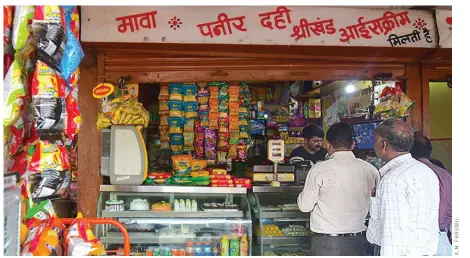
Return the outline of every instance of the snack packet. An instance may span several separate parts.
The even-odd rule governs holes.
[[[187,132],[194,132],[195,122],[196,119],[186,119],[184,125],[184,130],[182,131]]]
[[[182,88],[183,94],[183,101],[186,102],[197,102],[196,97],[197,90],[197,86],[194,84],[183,84]]]
[[[232,102],[237,102],[238,104],[239,95],[240,91],[239,86],[238,84],[234,84],[230,83],[232,84],[229,87],[229,101]]]
[[[57,71],[60,71],[60,64],[62,60],[65,49],[67,37],[66,38],[65,19],[62,10],[59,6],[35,6],[35,12],[32,27],[36,43],[38,55],[38,59],[44,62],[49,66]]]
[[[194,132],[185,132],[183,133],[184,141],[183,151],[187,152],[195,150],[194,149]]]
[[[219,86],[219,95],[218,97],[221,102],[224,101],[226,101],[228,106],[229,97],[228,93],[228,89],[229,87],[227,83],[221,83]]]
[[[69,139],[73,139],[76,134],[78,133],[81,123],[81,116],[77,101],[72,96],[72,94],[69,94],[65,100],[66,105],[67,117],[67,127],[66,134]]]
[[[200,87],[197,92],[197,100],[199,104],[206,104],[208,103],[210,94],[208,89],[204,87]]]
[[[20,64],[15,60],[14,60],[7,73],[4,79],[3,98],[3,126],[10,126],[19,118],[21,113],[24,108],[24,99],[26,94],[25,87],[25,83]]]
[[[27,40],[31,34],[28,25],[31,24],[34,17],[34,13],[35,9],[34,6],[26,5],[19,5],[15,7],[15,12],[13,22],[13,27],[12,40],[13,46],[15,50],[19,50],[24,47]]]
[[[173,169],[176,175],[189,174],[191,171],[191,165],[192,159],[193,159],[191,155],[174,155],[173,157],[172,155]]]
[[[197,110],[198,106],[197,102],[193,101],[195,102],[184,102],[183,104],[183,108],[185,112],[185,118],[187,119],[196,118],[197,116]]]
[[[182,130],[184,119],[179,117],[170,117],[168,118],[169,128],[170,126],[169,134],[181,134],[182,132]]]
[[[218,127],[218,113],[214,113],[212,112],[210,113],[209,114],[209,129],[216,130]]]
[[[232,116],[239,116],[239,103],[237,102],[229,102],[229,107],[230,113],[228,113]]]
[[[170,114],[169,112],[170,117],[183,117],[183,112],[182,114],[183,108],[183,102],[181,101],[170,100],[168,103],[170,111]]]
[[[159,115],[164,116],[169,116],[170,114],[170,110],[168,102],[163,102],[165,101],[161,102],[160,101],[159,110]]]
[[[160,87],[160,91],[159,96],[158,98],[160,102],[166,102],[168,101],[170,96],[169,89],[169,85],[165,84],[161,84]]]
[[[218,86],[211,86],[209,87],[210,95],[210,99],[217,99],[218,101],[219,95],[219,90]]]
[[[171,134],[170,137],[170,148],[173,154],[181,154],[183,149],[184,140],[182,134]]]
[[[197,171],[204,170],[207,166],[207,160],[192,160],[191,165],[192,171]]]
[[[70,184],[71,180],[71,172],[67,170],[61,171],[48,170],[36,175],[41,177],[41,181],[39,183],[34,189],[32,193],[32,197],[34,202],[36,202],[53,198],[66,198]]]
[[[60,67],[61,73],[67,82],[71,76],[78,68],[84,56],[84,52],[81,46],[79,41],[76,37],[74,33],[70,28],[71,27],[67,25],[66,39],[66,43],[64,53],[62,59],[60,63]]]
[[[219,112],[219,100],[217,99],[210,99],[209,102],[210,111],[211,113],[215,113]]]
[[[237,116],[230,116],[229,119],[229,131],[232,132],[238,132],[239,130],[239,117]]]
[[[182,91],[182,85],[180,84],[175,83],[171,83],[169,86],[170,96],[170,100],[178,101],[182,101],[183,100]]]
[[[70,227],[67,231],[67,237],[65,241],[65,245],[67,246],[67,256],[102,256],[106,255],[106,251],[103,246],[100,242],[94,235],[89,224],[85,221],[81,220],[82,216],[80,212],[76,221],[72,223]]]
[[[29,167],[29,171],[36,173],[42,173],[46,171],[56,171],[58,172],[70,169],[70,164],[68,152],[65,146],[59,143],[55,143],[47,141],[39,141],[36,146],[36,148],[32,157],[31,163]]]

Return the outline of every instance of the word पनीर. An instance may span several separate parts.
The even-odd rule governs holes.
[[[408,11],[403,12],[395,14],[391,11],[387,11],[381,18],[376,19],[365,22],[363,22],[364,17],[358,18],[358,24],[352,25],[345,28],[342,28],[338,31],[342,32],[340,40],[342,42],[347,42],[352,39],[363,38],[368,39],[372,39],[371,32],[377,35],[381,35],[382,34],[386,35],[396,27],[400,27],[407,24],[411,23],[411,22],[408,16]],[[400,19],[398,21],[397,17]]]
[[[268,28],[272,30],[274,29],[273,24],[271,20],[271,15],[276,15],[274,17],[275,27],[280,30],[284,30],[287,26],[284,24],[290,24],[291,22],[290,15],[288,14],[292,11],[291,10],[283,6],[279,6],[276,10],[276,11],[258,14],[260,15],[258,16],[262,18],[260,22],[263,27]],[[285,19],[285,17],[287,19],[287,23]]]
[[[307,19],[303,18],[302,18],[299,25],[295,25],[293,28],[293,34],[291,34],[291,37],[295,37],[296,42],[298,39],[303,38],[310,38],[311,36],[311,32],[316,35],[319,36],[322,34],[333,34],[336,32],[336,28],[334,27],[334,23],[333,19],[323,20],[309,23]]]
[[[118,32],[123,33],[127,32],[128,27],[129,27],[131,32],[137,31],[141,28],[151,29],[152,28],[156,28],[156,21],[155,16],[157,13],[157,11],[153,11],[144,13],[119,17],[115,19],[117,21],[122,23],[118,26]]]
[[[220,13],[218,16],[218,21],[200,24],[196,25],[199,29],[202,36],[208,36],[212,38],[215,36],[227,35],[228,30],[228,34],[232,34],[232,30],[231,26],[240,31],[248,31],[244,27],[244,22],[245,16],[241,16],[232,18],[228,18],[228,15],[225,13]]]

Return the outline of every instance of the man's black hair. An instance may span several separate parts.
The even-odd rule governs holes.
[[[318,126],[314,124],[312,124],[305,127],[304,128],[302,132],[303,137],[307,139],[310,139],[314,137],[324,138],[324,133],[322,129]]]
[[[391,148],[393,150],[397,152],[409,152],[413,146],[414,140],[414,133],[412,128],[407,124],[401,120],[396,118],[389,118],[380,124],[375,130],[375,134],[383,138],[387,141]]]
[[[412,156],[416,159],[425,158],[430,159],[432,151],[432,145],[430,139],[420,132],[415,132],[414,135],[414,143],[412,148],[410,152]]]
[[[326,140],[335,148],[347,148],[347,149],[351,148],[351,147],[353,143],[353,132],[352,127],[348,124],[343,122],[339,122],[331,126],[328,130],[326,136]]]

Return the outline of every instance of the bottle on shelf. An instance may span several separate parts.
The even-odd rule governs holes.
[[[235,235],[233,235],[231,240],[230,243],[230,256],[239,256],[239,251],[240,247],[238,237]]]
[[[189,240],[187,241],[186,252],[186,256],[194,256],[194,248],[193,244],[191,240]]]
[[[196,242],[194,249],[194,256],[203,256],[203,244],[202,246],[201,242],[197,241],[199,242]]]
[[[215,239],[213,243],[212,250],[212,256],[220,256],[220,247],[219,240],[217,239]]]
[[[228,237],[229,236],[225,235],[221,237],[223,238],[222,239],[220,245],[220,255],[223,256],[230,256],[229,243]]]
[[[204,242],[203,251],[203,256],[212,256],[212,247],[210,242],[209,241],[205,241],[207,242]]]
[[[240,240],[240,248],[239,255],[242,256],[248,256],[248,244],[247,235],[245,234],[243,234],[242,238]]]

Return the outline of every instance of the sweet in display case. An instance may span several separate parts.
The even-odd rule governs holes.
[[[252,229],[251,211],[246,188],[166,186],[124,186],[102,185],[98,205],[97,216],[103,218],[113,218],[124,224],[128,230],[131,244],[131,254],[135,255],[188,256],[194,255],[199,256],[219,255],[234,256],[251,255]],[[108,249],[117,250],[123,245],[123,239],[117,228],[110,225],[103,225],[96,228],[100,240]]]
[[[304,213],[300,211],[297,205],[297,198],[304,186],[283,186],[279,187],[261,186],[254,186],[253,191],[248,197],[252,208],[254,233],[253,252],[254,255],[268,256],[305,256],[310,254],[311,232],[309,228],[309,217],[310,213]]]

